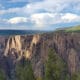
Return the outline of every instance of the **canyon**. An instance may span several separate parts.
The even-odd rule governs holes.
[[[31,61],[33,70],[36,77],[43,77],[44,75],[44,63],[47,58],[48,54],[48,50],[51,48],[55,50],[58,55],[66,62],[68,66],[68,70],[71,75],[74,73],[78,72],[80,69],[80,33],[78,32],[69,32],[71,33],[64,32],[60,31],[62,32],[53,32],[41,34],[25,35],[14,35],[4,36],[0,36],[0,68],[3,69],[7,77],[7,80],[9,80],[8,78],[13,75],[15,74],[15,69],[16,63],[17,65],[24,56],[25,58],[30,60]]]

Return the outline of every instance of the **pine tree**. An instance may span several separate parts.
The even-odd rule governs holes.
[[[0,72],[0,80],[5,80],[5,75],[1,69]]]
[[[28,60],[24,60],[24,63],[17,66],[16,68],[16,72],[17,80],[35,80],[34,74],[32,68],[31,62]]]
[[[80,80],[80,72],[78,72],[76,73],[71,76],[71,80]]]
[[[59,58],[61,57],[57,55],[59,54],[55,54],[57,53],[52,49],[50,49],[49,52],[48,58],[45,65],[45,80],[65,80],[65,77],[67,73],[66,70],[65,66],[66,67],[65,61],[64,63],[63,59]]]

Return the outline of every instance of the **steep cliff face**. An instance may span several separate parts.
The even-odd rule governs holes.
[[[4,55],[7,56],[8,52],[12,49],[16,49],[16,50],[18,53],[21,49],[22,45],[21,44],[21,40],[19,35],[15,36],[10,36],[6,44],[6,49],[5,47]]]
[[[1,36],[0,39],[0,63],[3,67],[8,77],[12,76],[12,78],[15,78],[15,67],[21,59],[24,56],[27,60],[27,58],[31,60],[35,76],[38,77],[43,77],[44,75],[44,61],[46,60],[48,53],[49,48],[51,48],[55,49],[56,52],[66,61],[68,65],[68,69],[71,74],[76,72],[79,71],[80,67],[80,33],[67,33],[61,32],[58,32],[54,33],[44,34],[26,35],[22,36],[18,35],[12,36],[3,36],[5,37]]]

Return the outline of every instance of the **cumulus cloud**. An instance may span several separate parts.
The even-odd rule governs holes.
[[[15,17],[10,19],[9,18],[8,23],[14,24],[23,23],[24,23],[28,21],[28,19],[24,17]]]
[[[6,10],[4,9],[5,10],[0,10],[0,15],[6,14],[7,15],[9,13],[15,13],[20,14],[18,13],[22,10],[19,8],[10,8]]]
[[[48,28],[53,25],[57,24],[70,23],[75,22],[79,22],[80,20],[80,16],[75,14],[69,13],[64,13],[66,14],[62,13],[57,14],[59,13],[37,13],[33,14],[29,17],[14,17],[7,20],[8,19],[0,19],[0,25],[5,26],[6,25],[8,29],[9,27],[7,26],[11,26],[10,30],[11,29],[33,29],[37,30],[40,29],[44,29],[44,30]],[[2,24],[6,23],[5,24],[5,25]],[[53,28],[55,28],[54,26]]]
[[[80,2],[80,0],[53,0],[55,1],[51,0],[44,0],[40,2],[31,3],[25,6],[24,9],[27,10],[23,12],[27,12],[26,11],[33,13],[38,12],[41,10],[43,10],[49,12],[62,12],[65,8],[65,10],[69,10],[70,7],[76,7],[74,8],[76,11],[77,4],[79,4]],[[76,4],[75,5],[75,3],[76,3]]]
[[[25,14],[33,14],[33,13],[39,13],[40,11],[52,12],[52,13],[55,13],[56,12],[56,13],[63,12],[64,10],[69,10],[69,8],[72,8],[72,10],[71,11],[74,10],[73,12],[77,10],[78,11],[79,10],[79,6],[80,6],[79,2],[80,3],[80,0],[55,0],[53,1],[53,0],[42,0],[42,1],[38,2],[37,1],[32,3],[29,3],[25,5],[24,7],[21,7],[21,8],[11,8],[6,10],[0,10],[1,13],[0,14],[2,13],[5,14],[5,13],[18,13],[18,14],[21,14],[21,12],[20,11],[23,11],[23,13],[22,14],[26,15]],[[14,2],[18,0],[11,0],[11,1],[14,1]],[[25,1],[25,0],[19,0],[19,1]],[[13,10],[11,11],[11,10]],[[27,0],[26,1],[27,1]]]
[[[11,24],[17,24],[22,23],[26,23],[27,26],[27,23],[32,24],[34,25],[32,26],[39,27],[44,27],[49,26],[54,24],[65,23],[78,22],[80,21],[80,16],[75,14],[69,13],[64,13],[66,14],[60,13],[37,13],[33,14],[29,17],[16,17],[10,18],[7,22]]]
[[[64,14],[61,18],[64,22],[73,22],[80,21],[80,16],[79,16],[75,14],[69,13]]]
[[[53,25],[51,24],[64,23],[75,22],[79,22],[80,20],[80,16],[75,14],[69,13],[64,13],[66,14],[60,13],[59,14],[57,13],[52,14],[54,13],[36,13],[38,14],[33,14],[31,17],[31,21],[40,26],[41,25],[51,25],[49,24]]]
[[[0,10],[0,15],[15,14],[15,15],[17,14],[19,16],[24,16],[22,17],[14,17],[14,15],[12,19],[11,17],[7,22],[10,24],[13,24],[26,23],[26,25],[34,24],[31,26],[40,27],[38,28],[42,27],[41,28],[52,25],[60,23],[69,23],[76,22],[80,22],[80,13],[79,15],[80,7],[80,0],[39,0],[39,3],[38,0],[28,0],[30,3],[27,3],[25,6],[21,7],[11,8]],[[16,2],[21,2],[28,1],[26,0],[9,0],[7,1]],[[34,1],[36,2],[33,2]]]

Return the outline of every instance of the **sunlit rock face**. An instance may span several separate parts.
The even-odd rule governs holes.
[[[34,73],[36,77],[43,77],[44,75],[44,63],[47,58],[48,54],[49,47],[50,48],[54,48],[58,55],[59,55],[65,60],[68,65],[68,69],[71,74],[76,72],[79,71],[80,67],[80,33],[67,33],[61,32],[58,32],[54,33],[50,33],[30,35],[22,35],[6,36],[0,36],[0,63],[2,67],[2,69],[3,67],[5,71],[7,75],[7,76],[12,77],[10,76],[14,75],[13,78],[15,78],[15,68],[16,64],[18,64],[21,60],[23,56],[27,59],[31,60],[32,65]],[[14,74],[9,74],[12,72]]]
[[[9,50],[13,49],[17,50],[15,51],[17,52],[21,51],[22,46],[21,43],[20,35],[16,35],[18,36],[10,36],[7,42],[5,50],[4,55],[7,56],[7,54],[9,51]]]
[[[40,36],[41,35],[35,35],[31,36],[32,38],[32,40],[30,40],[29,48],[26,43],[28,43],[27,39],[25,38],[27,37],[28,39],[28,36],[26,36],[22,42],[22,36],[18,35],[14,35],[16,36],[11,36],[9,37],[5,46],[4,55],[7,56],[8,56],[9,53],[12,53],[14,55],[15,52],[18,57],[17,56],[17,60],[19,60],[23,54],[27,60],[27,58],[30,59],[31,57],[31,56],[33,49],[34,45],[35,45],[39,42]],[[22,44],[24,43],[24,45]],[[26,42],[24,42],[24,41],[25,41]]]
[[[32,45],[35,44],[36,45],[40,40],[40,35],[36,34],[37,35],[34,35],[31,43]]]

